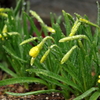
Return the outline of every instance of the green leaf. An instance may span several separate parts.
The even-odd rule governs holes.
[[[85,92],[81,95],[77,97],[74,99],[72,100],[81,100],[86,97],[88,96],[93,92],[99,89],[95,87],[93,87],[91,88]],[[94,99],[93,98],[93,100],[94,100]]]
[[[4,71],[10,75],[14,77],[18,77],[16,74],[7,67],[2,64],[0,64],[0,68]]]
[[[79,87],[77,87],[79,86],[75,84],[66,77],[66,78],[52,72],[40,69],[28,69],[27,71],[36,73],[41,75],[41,74],[45,76],[47,76],[62,82],[67,84],[68,85],[69,85],[78,90],[81,91]]]
[[[17,3],[16,8],[14,9],[14,13],[16,16],[19,11],[23,2],[23,0],[18,0]]]
[[[23,27],[24,33],[25,35],[29,35],[28,30],[27,17],[25,13],[23,11],[22,19],[23,17]]]
[[[0,86],[8,85],[12,84],[21,83],[25,83],[28,82],[26,83],[33,82],[40,83],[46,85],[48,84],[44,81],[40,79],[31,77],[19,77],[17,78],[13,78],[2,80],[0,82]]]
[[[25,63],[28,62],[20,58],[14,54],[13,55],[12,51],[10,51],[7,47],[3,45],[3,47],[10,55],[16,59]]]
[[[39,38],[35,37],[32,37],[32,38],[27,39],[20,43],[20,45],[22,45],[33,41]]]
[[[100,92],[98,91],[96,92],[94,92],[90,98],[89,100],[97,100],[100,95]]]
[[[24,12],[24,13],[27,17],[30,22],[30,25],[33,30],[36,34],[36,35],[40,37],[41,36],[41,32],[39,32],[39,31],[35,24],[33,20],[28,14]]]
[[[6,92],[7,94],[17,96],[23,96],[30,95],[34,94],[35,95],[43,93],[47,93],[56,92],[61,92],[61,91],[53,89],[48,89],[50,90],[40,90],[32,92],[22,93],[16,93]]]

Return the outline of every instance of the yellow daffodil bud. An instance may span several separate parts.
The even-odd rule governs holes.
[[[4,38],[2,37],[7,37],[9,35],[10,36],[15,35],[19,35],[19,33],[17,32],[11,32],[7,33],[3,33],[2,36],[0,33],[0,39],[1,37],[4,41]]]
[[[7,25],[4,25],[2,32],[3,33],[7,33]]]
[[[29,52],[29,55],[33,57],[34,58],[39,54],[40,50],[41,49],[37,46],[36,46],[32,48],[31,48]]]
[[[72,47],[64,56],[61,61],[61,64],[65,63],[69,58],[71,54],[73,51],[77,46],[76,45]]]
[[[46,25],[40,17],[35,11],[30,10],[31,15],[32,15],[41,23],[43,27],[47,29],[47,31],[52,32],[50,33],[55,33],[55,30],[52,28]]]
[[[97,77],[100,78],[100,75]]]
[[[0,11],[0,16],[8,18],[7,17],[9,16],[5,13],[1,13]]]
[[[11,10],[7,8],[0,8],[0,12],[6,12]]]
[[[42,57],[40,61],[40,63],[43,63],[44,61],[47,57],[50,52],[50,48],[49,48]]]
[[[81,38],[89,40],[87,36],[85,35],[76,35],[74,36],[70,36],[60,39],[59,42],[64,42],[72,40],[81,39]]]
[[[98,83],[100,83],[100,79],[99,78]]]
[[[47,27],[47,30],[52,33],[55,33],[55,30],[51,27]]]
[[[30,38],[26,40],[25,40],[19,44],[22,45],[28,43],[37,39],[37,37],[34,37]]]
[[[56,46],[57,48],[58,46],[54,44],[55,45],[51,45],[50,47],[45,53],[42,57],[40,61],[40,63],[43,63],[46,59],[48,55],[49,54],[51,49]]]
[[[78,19],[77,19],[74,24],[71,30],[71,34],[70,32],[69,36],[73,36],[75,34],[79,27],[81,23]]]
[[[4,12],[5,10],[5,8],[0,8],[0,12]]]
[[[43,20],[42,20],[38,14],[34,11],[30,10],[31,15],[32,15],[42,24],[44,24]]]
[[[43,40],[36,46],[31,49],[30,48],[29,55],[35,58],[39,53],[42,48],[44,44],[47,39],[50,39],[55,40],[50,36],[45,36],[47,37],[43,38]]]
[[[79,19],[80,21],[85,23],[96,27],[99,28],[99,26],[85,19],[81,18]]]

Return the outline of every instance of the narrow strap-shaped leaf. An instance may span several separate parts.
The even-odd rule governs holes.
[[[30,77],[20,77],[16,78],[12,78],[3,80],[0,81],[0,86],[8,85],[12,84],[21,83],[27,83],[25,82],[29,83],[32,82],[30,83],[35,82],[37,82],[42,84],[47,85],[47,83],[41,79]]]
[[[56,80],[45,76],[39,75],[39,77],[40,77],[48,82],[51,82],[49,83],[54,84],[61,87],[63,92],[63,90],[70,90],[73,94],[74,92],[72,88],[71,88],[67,85],[63,84],[60,82]]]
[[[23,2],[23,0],[19,0],[16,2],[18,2],[15,9],[14,10],[14,14],[17,15],[17,14],[20,9]]]
[[[65,67],[63,67],[64,69],[65,70],[76,80],[80,87],[82,87],[82,85],[80,81],[75,73],[69,69]]]
[[[93,92],[99,89],[95,87],[93,87],[91,88],[85,92],[81,95],[77,97],[74,99],[72,100],[81,100],[89,95]],[[93,98],[93,100],[94,100],[94,99]]]
[[[3,45],[3,47],[10,55],[16,59],[21,61],[25,63],[28,62],[20,58],[11,52],[7,47]]]
[[[96,99],[100,96],[100,92],[98,91],[94,93],[93,93],[89,100],[98,100]]]
[[[36,34],[37,36],[41,36],[41,32],[39,32],[39,31],[35,24],[33,20],[28,14],[24,12],[24,13],[30,22],[31,27]]]
[[[22,93],[16,93],[6,92],[7,94],[17,96],[23,96],[30,95],[34,94],[35,95],[43,93],[47,93],[56,92],[61,92],[61,91],[53,89],[48,89],[50,90],[40,90],[32,92]]]
[[[10,75],[14,77],[17,77],[17,75],[7,67],[1,64],[0,63],[0,68],[4,71]]]
[[[80,88],[74,83],[71,82],[73,81],[71,81],[67,78],[61,76],[52,72],[40,69],[29,69],[26,71],[33,72],[47,76],[60,81],[66,83],[68,85],[73,86],[71,87],[75,88],[81,92]]]

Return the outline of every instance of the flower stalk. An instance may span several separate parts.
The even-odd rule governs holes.
[[[47,39],[50,39],[54,41],[54,39],[50,36],[46,36],[38,45],[30,49],[29,54],[31,57],[36,58],[40,52],[43,46]]]

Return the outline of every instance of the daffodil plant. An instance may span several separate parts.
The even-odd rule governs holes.
[[[21,2],[21,0],[19,0],[19,4],[15,10],[14,9],[14,14],[12,10],[8,11],[8,13],[2,12],[7,15],[2,21],[0,38],[1,40],[2,50],[4,50],[5,58],[7,60],[3,61],[0,65],[0,68],[13,77],[13,78],[0,81],[0,86],[18,83],[23,83],[27,89],[30,82],[37,82],[41,84],[43,84],[47,86],[48,90],[42,90],[33,92],[23,93],[14,93],[6,92],[7,94],[14,95],[25,95],[42,93],[55,92],[59,92],[63,94],[66,100],[67,100],[71,98],[70,94],[73,94],[75,98],[72,100],[97,100],[97,99],[100,95],[100,40],[100,8],[98,3],[97,2],[98,9],[98,13],[97,24],[93,23],[94,22],[89,21],[87,16],[82,16],[76,13],[75,12],[76,18],[75,18],[71,15],[63,10],[62,13],[62,18],[60,15],[57,19],[51,12],[51,26],[46,25],[39,15],[34,11],[30,10],[29,13],[32,15],[28,15],[28,14],[24,12],[20,15],[17,11]],[[34,22],[34,17],[39,22],[42,28],[41,30],[44,32],[45,35],[44,39],[41,35],[41,31],[39,31]],[[9,69],[9,64],[14,70],[14,71]],[[30,28],[28,28],[27,20],[30,24]],[[37,37],[33,37],[33,36],[34,31],[35,32]],[[61,29],[64,27],[65,31]],[[1,9],[0,12],[5,10]],[[61,22],[63,22],[63,27],[61,23]],[[48,32],[50,32],[50,35],[48,35]],[[60,91],[59,89],[58,87],[60,87]]]

